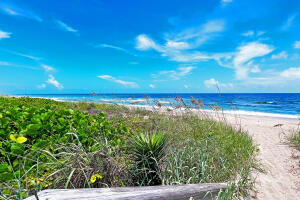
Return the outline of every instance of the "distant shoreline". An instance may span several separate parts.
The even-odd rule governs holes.
[[[265,112],[250,111],[242,110],[225,110],[215,111],[207,109],[200,109],[202,110],[194,109],[189,110],[195,113],[200,112],[198,113],[204,112],[208,114],[223,114],[233,116],[251,116],[261,118],[266,118],[264,117],[270,118],[279,119],[300,120],[300,115],[286,114],[271,113]],[[87,103],[108,104],[114,104],[110,102],[103,102],[83,101],[62,100],[61,100],[54,97],[38,97],[14,95],[0,95],[0,96],[7,97],[20,97],[39,98],[48,99],[56,101],[67,102],[72,102],[76,103],[83,102]],[[155,106],[147,105],[133,105],[122,103],[115,103],[121,106],[123,106],[131,108],[143,108],[147,110],[153,110]],[[160,109],[163,111],[170,107],[166,106],[162,107],[164,108],[160,108],[156,107],[155,109]],[[185,111],[182,109],[180,110],[176,110],[179,111]]]

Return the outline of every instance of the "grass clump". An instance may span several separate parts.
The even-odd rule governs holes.
[[[169,108],[164,112],[157,110],[133,109],[119,105],[107,104],[60,102],[45,99],[29,98],[16,98],[0,97],[0,186],[1,190],[0,197],[4,199],[21,199],[43,189],[60,188],[79,188],[125,186],[146,185],[163,185],[224,182],[231,183],[228,188],[219,194],[219,199],[232,199],[247,195],[248,191],[252,188],[252,182],[249,178],[249,174],[256,163],[255,158],[256,149],[250,137],[240,130],[234,129],[222,120],[210,118],[208,114],[197,115],[190,111],[190,107],[184,107],[185,112],[176,112],[183,108],[175,103],[173,108]],[[178,97],[175,101],[187,106],[187,104]],[[163,105],[157,102],[155,103],[163,109]],[[201,106],[200,100],[193,100]]]
[[[300,150],[300,129],[294,131],[290,134],[292,135],[289,135],[288,139],[293,146],[295,146],[296,149]]]
[[[165,154],[166,142],[166,136],[161,133],[153,133],[151,134],[137,134],[133,139],[131,147],[130,152],[129,152],[131,156],[133,161],[132,166],[133,174],[135,174],[135,183],[140,186],[145,185],[161,185],[162,181],[160,175],[160,161],[164,158]]]

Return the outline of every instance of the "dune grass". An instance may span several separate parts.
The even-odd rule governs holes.
[[[43,99],[0,97],[0,118],[1,123],[0,130],[1,137],[0,142],[0,187],[2,188],[1,197],[5,199],[21,199],[43,189],[56,188],[73,188],[153,185],[162,184],[166,185],[220,182],[225,182],[229,184],[228,188],[219,194],[219,199],[236,199],[247,195],[253,187],[253,182],[250,178],[251,170],[256,166],[255,153],[257,149],[253,144],[252,140],[245,132],[233,128],[225,122],[220,115],[218,120],[212,119],[206,112],[196,116],[193,112],[188,112],[188,107],[185,112],[175,112],[178,106],[174,106],[174,111],[168,110],[164,112],[155,108],[150,111],[139,108],[129,108],[124,106],[109,104],[59,102]],[[24,137],[28,139],[25,143],[18,143],[10,138],[11,133],[17,138]]]
[[[291,145],[295,147],[296,149],[300,150],[300,130],[299,128],[296,130],[292,131],[292,133],[288,136],[288,140],[289,140]]]

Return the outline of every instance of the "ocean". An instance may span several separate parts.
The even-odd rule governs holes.
[[[136,94],[131,94],[67,94],[42,94],[20,95],[15,96],[25,96],[45,98],[53,99],[59,101],[91,102],[100,103],[118,103],[143,106],[148,105],[154,105],[158,102],[166,106],[169,106],[175,102],[174,98],[181,97],[187,105],[191,105],[191,101],[192,97],[198,100],[199,98],[203,101],[204,109],[211,109],[211,107],[217,104],[221,109],[228,110],[239,110],[242,114],[246,114],[266,116],[275,116],[289,118],[296,118],[300,117],[300,93],[220,93],[222,94],[214,93],[166,93]],[[150,99],[145,98],[146,94]]]

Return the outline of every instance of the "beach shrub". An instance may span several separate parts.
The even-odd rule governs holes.
[[[165,155],[166,143],[166,136],[161,133],[141,134],[136,135],[133,139],[130,149],[130,155],[132,159],[132,166],[133,174],[135,174],[134,179],[136,184],[141,186],[142,185],[159,185],[162,183],[160,175],[160,163]]]
[[[108,145],[114,148],[119,148],[125,145],[129,128],[121,124],[116,126],[106,119],[105,113],[101,112],[95,115],[91,115],[86,112],[75,110],[65,107],[61,104],[50,100],[40,99],[18,98],[6,98],[0,97],[0,179],[0,187],[4,187],[2,183],[11,183],[11,188],[3,191],[5,193],[10,194],[14,193],[15,187],[27,186],[29,180],[34,179],[38,182],[42,182],[36,177],[42,177],[46,174],[51,174],[57,171],[53,167],[45,166],[45,163],[55,162],[59,170],[59,164],[64,163],[64,160],[71,159],[68,154],[64,154],[63,148],[64,144],[73,143],[79,144],[87,152],[93,153],[99,151],[102,144],[98,140],[106,140]]]
[[[252,168],[256,165],[255,156],[256,149],[250,137],[245,133],[226,124],[222,117],[215,119],[210,118],[208,114],[201,111],[196,116],[188,109],[185,113],[175,111],[183,109],[177,105],[173,109],[167,108],[165,113],[158,111],[152,111],[141,109],[132,109],[122,106],[110,104],[59,102],[51,100],[34,98],[16,98],[0,97],[0,186],[1,190],[0,198],[7,199],[21,199],[43,189],[60,188],[68,188],[101,187],[169,184],[187,184],[211,182],[231,182],[230,187],[220,193],[220,199],[230,199],[244,197],[252,186],[248,178]],[[186,106],[182,99],[177,98],[176,102]]]

